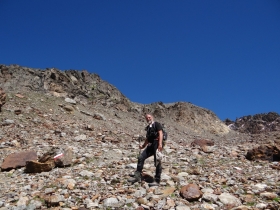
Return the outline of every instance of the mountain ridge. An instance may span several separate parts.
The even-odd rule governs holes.
[[[102,104],[104,108],[111,108],[128,112],[134,112],[140,115],[149,112],[155,116],[158,120],[169,121],[165,123],[173,124],[176,122],[183,126],[188,125],[187,127],[196,132],[199,128],[200,130],[214,134],[225,134],[230,131],[218,117],[211,111],[207,109],[199,107],[193,104],[185,102],[178,102],[166,104],[159,102],[148,104],[133,103],[126,97],[115,87],[107,82],[102,80],[97,74],[89,73],[85,70],[80,71],[76,70],[67,70],[63,71],[53,68],[48,68],[44,70],[34,69],[17,65],[9,65],[11,66],[0,65],[1,73],[0,81],[3,87],[7,92],[12,91],[20,91],[24,90],[29,91],[37,91],[50,94],[56,97],[69,97],[81,104]]]

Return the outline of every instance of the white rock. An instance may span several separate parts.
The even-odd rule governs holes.
[[[28,200],[29,201],[28,197],[20,197],[17,203],[17,206],[23,206],[27,205]]]
[[[267,206],[267,204],[262,203],[258,203],[256,206],[256,208],[261,209],[265,209]]]
[[[179,175],[177,176],[186,177],[189,175],[187,172],[181,172],[177,174]]]
[[[241,201],[239,199],[232,195],[228,193],[223,193],[217,197],[219,198],[219,199],[223,204],[228,205],[228,204],[230,205],[239,206],[241,205]]]
[[[217,201],[218,197],[217,195],[210,193],[207,192],[203,194],[202,199],[206,201],[211,201],[209,202],[215,203]]]
[[[137,164],[136,163],[132,163],[127,165],[126,164],[126,168],[136,169],[137,168]]]
[[[264,191],[267,187],[267,185],[265,184],[259,183],[253,186],[253,190],[258,191],[256,192]]]
[[[205,203],[201,205],[201,209],[204,210],[213,210],[217,209],[218,206],[214,204],[211,204]]]
[[[171,177],[164,173],[162,173],[161,176],[161,180],[171,180]]]
[[[77,136],[73,139],[77,141],[86,140],[87,136],[85,135],[81,135]]]
[[[76,104],[76,101],[72,99],[69,98],[65,98],[65,102],[71,103],[72,104]]]
[[[176,206],[176,210],[191,210],[190,207],[189,207],[185,205],[178,205],[180,206]]]
[[[97,207],[98,207],[98,203],[97,202],[93,202],[91,199],[87,198],[86,200],[85,198],[86,207],[90,209],[90,208]]]
[[[84,170],[79,173],[79,174],[84,177],[85,176],[90,177],[94,176],[94,173],[91,172],[86,170]]]
[[[119,202],[117,198],[115,198],[111,197],[113,198],[108,198],[104,200],[104,204],[103,202],[104,207],[118,207]]]
[[[204,193],[213,193],[215,191],[211,188],[204,188],[200,190]]]
[[[7,119],[3,121],[2,125],[9,125],[14,123],[14,120]]]
[[[134,195],[136,198],[144,197],[146,194],[147,193],[145,189],[143,188],[141,188],[135,192]]]

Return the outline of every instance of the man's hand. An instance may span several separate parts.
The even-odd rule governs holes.
[[[158,151],[161,152],[163,148],[161,143],[160,145],[159,143],[158,147]]]
[[[144,145],[139,145],[140,150],[141,149],[144,149],[146,147],[145,143]]]

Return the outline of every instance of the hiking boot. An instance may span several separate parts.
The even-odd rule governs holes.
[[[127,181],[133,183],[137,182],[141,182],[141,173],[137,171],[133,174],[135,175],[127,180]],[[132,175],[131,173],[130,175]]]
[[[155,181],[152,181],[154,182],[147,184],[150,186],[148,187],[159,186],[159,182]]]

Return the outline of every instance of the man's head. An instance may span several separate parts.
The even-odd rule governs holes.
[[[148,124],[149,124],[153,123],[153,116],[150,114],[146,114],[145,117],[146,120]]]

